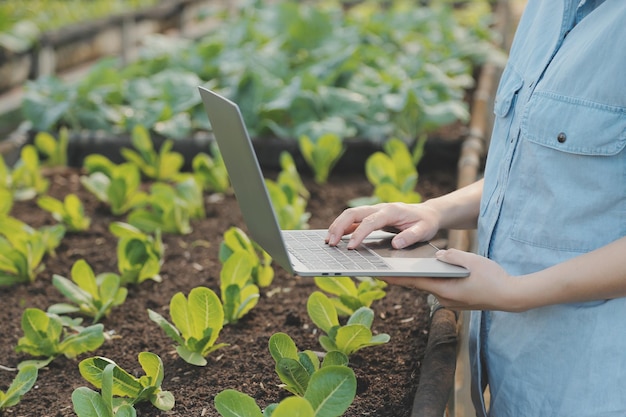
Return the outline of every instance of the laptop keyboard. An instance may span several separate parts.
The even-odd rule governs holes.
[[[305,230],[300,233],[297,231],[291,231],[283,234],[287,246],[290,250],[290,254],[299,260],[303,264],[311,269],[326,269],[334,271],[349,270],[378,270],[383,271],[391,269],[383,259],[364,248],[349,250],[346,249],[345,244],[337,247],[332,247],[324,243],[325,232],[316,233],[309,230]]]

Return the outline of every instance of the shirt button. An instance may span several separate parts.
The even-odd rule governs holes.
[[[557,135],[557,139],[559,143],[563,143],[565,142],[567,138],[565,133],[562,132]]]

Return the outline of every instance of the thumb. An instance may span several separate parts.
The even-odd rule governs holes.
[[[464,267],[471,270],[472,259],[478,255],[471,253],[452,248],[452,249],[443,250],[437,251],[435,255],[438,260],[448,263]]]

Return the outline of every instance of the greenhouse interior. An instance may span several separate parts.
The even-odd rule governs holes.
[[[617,1],[459,0],[6,0],[0,3],[0,343],[0,415],[10,417],[129,417],[136,416],[309,417],[626,416],[626,396],[601,384],[588,392],[579,387],[590,381],[614,381],[625,366],[606,346],[626,346],[621,336],[605,337],[587,347],[577,345],[567,325],[587,336],[600,333],[599,315],[626,311],[624,262],[604,261],[624,249],[626,107],[624,87],[599,87],[596,81],[575,82],[594,60],[608,86],[623,57],[614,58],[626,8]],[[382,253],[383,260],[371,267],[336,259],[336,266],[309,266],[321,252],[364,259]],[[616,218],[570,194],[604,192]],[[315,254],[294,255],[299,234],[314,235]],[[586,354],[603,358],[571,367],[561,362]],[[585,171],[567,177],[569,165]],[[587,265],[604,264],[596,273]]]

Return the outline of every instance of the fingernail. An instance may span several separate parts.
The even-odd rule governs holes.
[[[326,241],[327,243],[334,242],[335,237],[334,234],[329,234],[328,236],[327,234]]]
[[[399,249],[403,248],[406,246],[406,242],[404,238],[397,238],[393,240],[394,246]]]
[[[447,250],[440,250],[435,253],[436,258],[437,257],[441,257],[445,255],[446,251]]]

